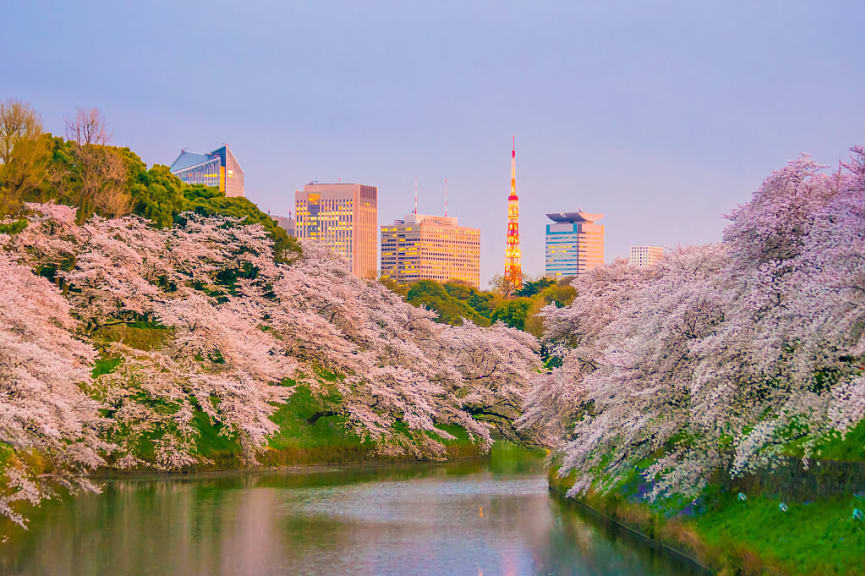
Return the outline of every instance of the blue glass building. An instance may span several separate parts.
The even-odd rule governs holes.
[[[558,278],[578,275],[604,263],[604,226],[596,222],[604,215],[579,212],[546,214],[554,222],[546,225],[546,236],[545,275],[550,278]]]
[[[216,187],[228,197],[244,196],[244,172],[227,145],[206,154],[193,153],[183,150],[171,166],[169,170],[183,181],[190,184],[199,184]]]

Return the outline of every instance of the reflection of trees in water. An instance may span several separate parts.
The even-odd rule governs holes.
[[[564,501],[559,498],[550,498],[549,504],[554,523],[559,524],[562,530],[552,532],[557,536],[551,545],[559,550],[549,555],[553,558],[564,559],[566,555],[561,553],[562,549],[570,549],[570,555],[579,558],[579,562],[586,566],[586,573],[595,574],[667,574],[671,576],[694,574],[694,569],[685,562],[647,545],[638,537],[611,523],[599,518],[572,501]]]
[[[548,497],[544,477],[495,473],[478,462],[457,464],[372,467],[297,473],[287,472],[180,478],[121,479],[106,482],[103,495],[72,498],[51,506],[35,518],[31,533],[0,554],[19,561],[16,573],[123,574],[159,573],[198,574],[250,574],[349,573],[359,575],[389,573],[508,573],[677,574],[653,559],[653,555],[582,519],[576,508]]]

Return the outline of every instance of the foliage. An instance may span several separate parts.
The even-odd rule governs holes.
[[[23,102],[9,101],[0,103],[0,217],[17,213],[23,204],[29,202],[52,202],[73,206],[77,209],[77,223],[82,224],[94,215],[111,218],[131,213],[144,217],[160,228],[170,227],[184,212],[193,211],[203,215],[242,218],[249,224],[259,224],[267,230],[274,243],[274,254],[277,259],[289,261],[300,254],[300,246],[276,222],[245,198],[229,198],[215,189],[199,185],[188,185],[172,174],[166,166],[155,165],[150,168],[130,149],[109,146],[105,120],[97,109],[80,109],[67,125],[67,139],[43,133],[38,116]]]
[[[160,229],[138,216],[107,219],[97,215],[79,226],[75,207],[52,204],[26,204],[27,226],[14,236],[0,236],[2,274],[11,278],[0,301],[0,378],[16,399],[3,405],[12,415],[4,419],[1,439],[19,455],[35,450],[48,456],[57,477],[82,478],[87,468],[104,462],[119,468],[151,467],[170,470],[239,458],[250,464],[301,443],[340,439],[378,456],[444,459],[450,453],[453,428],[483,450],[491,445],[490,428],[473,416],[521,406],[528,378],[539,366],[535,339],[499,324],[485,329],[469,323],[456,327],[433,323],[433,314],[408,304],[382,286],[354,277],[320,245],[310,243],[290,266],[273,259],[273,241],[263,225],[247,223],[251,204],[204,193],[193,200],[198,212],[236,210],[243,219],[186,212],[171,227]],[[31,483],[25,484],[17,466],[6,465],[7,485],[21,489],[9,492],[0,513],[13,516],[13,499],[38,500],[33,472],[25,472]],[[314,418],[306,412],[317,406],[329,412]],[[31,270],[41,270],[52,279],[36,276]]]
[[[471,288],[460,285],[449,284],[443,285],[432,280],[421,280],[412,284],[406,294],[406,301],[416,306],[423,306],[438,313],[437,322],[453,325],[461,325],[465,318],[480,326],[486,326],[490,325],[490,319],[479,312],[469,303],[472,296],[478,292]],[[454,290],[455,286],[459,290]]]
[[[26,199],[30,199],[35,191],[41,186],[48,176],[49,138],[43,133],[41,121],[36,113],[25,103],[13,100],[0,102],[0,217],[14,213]]]
[[[580,496],[581,503],[661,545],[681,552],[719,574],[773,574],[777,575],[820,574],[843,576],[860,573],[861,559],[865,553],[865,528],[853,516],[852,511],[863,505],[863,497],[849,496],[787,504],[786,511],[780,510],[780,500],[751,493],[743,499],[715,484],[709,484],[703,494],[698,505],[691,504],[683,508],[681,498],[664,498],[648,504],[637,494],[630,494],[625,484],[619,483],[615,489],[604,493],[590,491]],[[553,490],[563,494],[571,490],[577,479],[576,469],[562,477],[555,462],[549,473],[550,486]]]
[[[34,504],[53,493],[53,485],[73,489],[79,486],[91,487],[81,474],[104,462],[99,451],[106,447],[96,436],[98,421],[95,402],[86,397],[77,384],[90,378],[90,364],[96,355],[92,347],[74,336],[75,321],[70,314],[70,305],[50,282],[33,274],[29,267],[17,263],[6,252],[0,251],[0,354],[0,446],[6,454],[0,502],[0,514],[22,525],[25,519],[11,506],[21,500]],[[9,238],[0,234],[0,245]]]
[[[551,279],[543,277],[534,281],[526,281],[521,288],[515,291],[514,295],[518,297],[530,297],[537,294],[546,288],[555,284],[555,281]]]
[[[567,282],[556,283],[552,280],[543,278],[536,281],[528,282],[514,297],[506,297],[495,291],[481,291],[459,281],[451,281],[441,284],[431,280],[421,280],[405,286],[398,285],[389,280],[382,282],[386,287],[404,297],[406,301],[416,306],[423,306],[437,313],[436,321],[452,325],[460,325],[465,318],[480,326],[487,326],[497,321],[503,321],[506,325],[540,336],[542,332],[541,308],[553,302],[558,306],[570,304],[575,294],[574,288]]]
[[[289,261],[301,254],[301,248],[296,239],[289,237],[286,231],[278,225],[276,221],[259,209],[256,205],[246,198],[242,197],[227,197],[216,189],[203,186],[183,186],[184,201],[183,211],[191,211],[204,216],[223,216],[241,219],[247,224],[259,224],[267,231],[274,245],[274,253],[280,261]],[[175,219],[183,218],[175,212]]]
[[[500,321],[509,326],[520,330],[524,329],[526,319],[528,315],[528,311],[531,305],[531,301],[527,298],[517,298],[508,300],[494,310],[491,319],[493,321]]]
[[[0,221],[0,234],[4,234],[13,235],[18,233],[22,231],[27,225],[27,219],[17,219],[19,220],[4,221]]]
[[[571,304],[575,298],[576,292],[569,280],[562,280],[557,283],[551,283],[547,285],[531,297],[531,302],[524,325],[524,330],[540,338],[543,333],[543,320],[542,309],[549,305],[554,303],[556,307],[563,307]]]
[[[334,458],[338,459],[359,458],[374,452],[375,444],[354,433],[347,425],[347,417],[343,408],[341,394],[335,389],[323,390],[315,394],[309,385],[298,386],[286,403],[278,407],[271,417],[280,429],[268,440],[268,447],[277,453],[276,459],[280,463],[294,463],[306,461],[305,455],[314,455],[318,463]]]
[[[544,307],[545,347],[562,365],[536,377],[520,425],[542,442],[564,451],[563,471],[576,471],[574,494],[594,487],[603,491],[633,470],[634,463],[653,455],[657,459],[643,474],[656,481],[654,494],[698,495],[709,477],[718,470],[734,475],[772,464],[795,441],[805,461],[814,456],[820,440],[835,430],[844,435],[865,417],[865,295],[861,288],[865,283],[865,151],[857,148],[846,171],[828,176],[806,157],[769,176],[750,202],[733,211],[722,243],[678,250],[652,269],[639,269],[620,261],[575,278],[576,299],[568,307]]]
[[[706,512],[697,517],[695,526],[702,539],[710,546],[728,550],[744,549],[767,561],[784,567],[786,573],[801,574],[851,574],[860,569],[865,550],[865,529],[851,517],[851,511],[862,504],[862,500],[852,497],[816,501],[808,503],[790,503],[786,512],[779,511],[779,500],[756,496],[749,497],[746,502],[740,502],[731,494],[724,494],[717,499]]]

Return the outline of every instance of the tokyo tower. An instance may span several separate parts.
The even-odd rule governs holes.
[[[515,136],[514,138],[512,151],[510,196],[508,198],[508,221],[506,241],[504,278],[511,289],[515,290],[521,288],[522,284],[521,261],[519,229],[519,199],[516,192]]]

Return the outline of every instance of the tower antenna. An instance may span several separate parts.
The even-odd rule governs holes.
[[[519,227],[519,200],[516,189],[515,135],[512,142],[511,180],[510,185],[510,193],[508,200],[506,244],[505,257],[505,272],[504,277],[509,290],[519,289],[522,285],[521,261]]]
[[[418,207],[418,180],[419,179],[415,178],[414,183],[414,214],[417,215]]]
[[[448,181],[446,177],[444,180],[444,193],[445,199],[444,212],[444,216],[447,217],[448,213]]]

